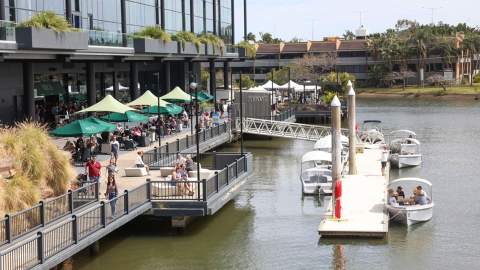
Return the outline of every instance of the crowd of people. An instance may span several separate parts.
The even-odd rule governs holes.
[[[412,196],[406,198],[402,186],[398,186],[396,190],[391,189],[393,188],[388,189],[388,204],[393,206],[406,205],[424,205],[429,204],[431,200],[428,195],[423,189],[423,187],[419,185],[420,186],[416,186],[412,193]]]

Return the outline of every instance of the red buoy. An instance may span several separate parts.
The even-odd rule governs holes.
[[[335,198],[338,198],[342,196],[342,184],[341,179],[339,179],[336,181],[335,188]]]

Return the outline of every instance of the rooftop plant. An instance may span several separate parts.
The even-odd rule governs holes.
[[[241,42],[237,44],[237,47],[246,49],[245,50],[247,58],[255,58],[256,56],[256,49],[255,44],[251,43],[248,41],[241,41]]]
[[[207,33],[208,34],[204,34],[198,37],[201,43],[205,44],[209,44],[213,45],[213,48],[215,54],[216,47],[220,48],[222,54],[223,54],[225,45],[223,40],[219,37],[213,34]]]
[[[18,25],[20,27],[24,27],[41,28],[50,29],[56,32],[69,32],[78,31],[78,29],[72,27],[65,18],[56,14],[52,11],[42,11],[33,16],[28,20],[23,22]]]
[[[194,44],[198,52],[200,50],[201,42],[200,40],[194,33],[185,31],[181,31],[176,33],[172,36],[172,40],[176,41],[180,43],[183,49],[185,49],[185,46],[187,42],[190,42]]]
[[[164,42],[168,42],[172,40],[171,35],[165,31],[160,27],[156,26],[147,26],[145,27],[139,31],[134,33],[133,37],[136,38],[146,38],[162,40]]]

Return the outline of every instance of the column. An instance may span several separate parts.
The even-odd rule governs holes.
[[[5,0],[0,0],[0,7],[3,7],[1,8],[0,9],[0,19],[1,21],[5,21],[6,20],[5,7]],[[4,28],[0,29],[0,40],[6,40],[6,30],[7,29]]]
[[[71,0],[65,0],[65,14],[66,20],[70,23],[72,23],[72,11]],[[1,2],[0,0],[0,4],[3,8],[4,6],[5,5],[1,5],[2,0]],[[3,20],[2,18],[1,20]]]
[[[190,64],[189,64],[191,60],[186,60],[183,62],[184,80],[183,78],[184,84],[184,88],[183,86],[184,91],[187,91],[188,87],[189,89],[190,77]]]
[[[235,6],[234,0],[231,0],[231,22],[232,28],[231,33],[232,37],[231,44],[235,44],[235,10],[234,6]]]
[[[185,31],[186,31],[186,14],[185,1],[190,1],[188,0],[181,0],[182,17],[182,30]]]
[[[220,36],[222,35],[221,22],[222,24],[221,17],[221,2],[222,1],[218,0],[218,32],[217,35]],[[217,0],[213,0],[216,1],[217,1]]]
[[[33,63],[29,62],[25,62],[23,65],[23,95],[24,119],[35,119],[35,112],[34,89],[34,82]]]
[[[95,70],[94,63],[92,62],[87,62],[86,65],[86,80],[87,94],[88,106],[94,105],[96,102],[96,98],[95,77]]]
[[[113,71],[112,74],[113,91],[113,97],[116,98],[118,97],[119,89],[119,84],[117,79],[117,75],[116,71]]]
[[[216,104],[216,82],[215,65],[215,61],[212,59],[210,59],[209,63],[210,81],[210,94],[214,96],[214,101]]]
[[[349,145],[349,175],[353,175],[357,174],[356,150],[356,97],[352,82],[348,81],[347,87],[349,88],[348,97],[348,113]]]
[[[171,76],[171,63],[167,61],[163,63],[163,69],[164,87],[163,91],[168,92],[171,90],[171,84],[170,80]]]
[[[244,40],[247,40],[247,36],[248,32],[247,31],[247,0],[244,0]]]
[[[230,75],[229,77],[230,67],[230,62],[228,61],[226,61],[222,64],[224,65],[223,68],[224,87],[224,90],[228,90],[230,86],[228,85],[230,84],[229,81]]]
[[[160,10],[159,1],[157,0],[155,2],[155,21],[156,25],[160,25],[160,12],[159,8]]]
[[[165,29],[165,5],[164,1],[166,0],[160,0],[160,20],[161,28],[164,29]]]
[[[127,31],[127,28],[126,23],[127,25],[126,18],[126,5],[125,0],[120,0],[121,22],[121,29],[123,36],[122,35],[122,40],[123,46],[127,47],[127,39],[126,35]]]
[[[62,80],[64,88],[64,101],[67,105],[70,101],[70,95],[69,90],[68,92],[69,86],[68,73],[64,73],[62,76]]]
[[[217,35],[217,9],[216,4],[217,0],[213,0],[212,3],[213,1],[213,34],[216,35]]]
[[[105,72],[101,72],[100,75],[100,88],[101,96],[104,97],[105,97],[106,93],[105,92],[106,87],[107,89],[105,82]]]
[[[131,62],[130,65],[130,85],[129,87],[131,99],[132,100],[133,100],[140,96],[139,95],[138,82],[139,82],[138,75],[138,66],[136,62]]]
[[[194,12],[194,0],[190,0],[190,31],[193,33],[195,33],[195,28],[194,17],[195,19]]]

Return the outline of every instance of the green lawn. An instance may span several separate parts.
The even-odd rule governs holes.
[[[404,89],[400,88],[363,88],[357,89],[359,93],[369,93],[376,94],[374,93],[383,94],[392,94],[409,95],[413,94],[428,95],[473,95],[480,94],[480,84],[476,84],[472,86],[455,86],[447,87],[447,92],[443,91],[443,88],[439,87],[426,87],[422,88],[418,87],[408,87]]]

